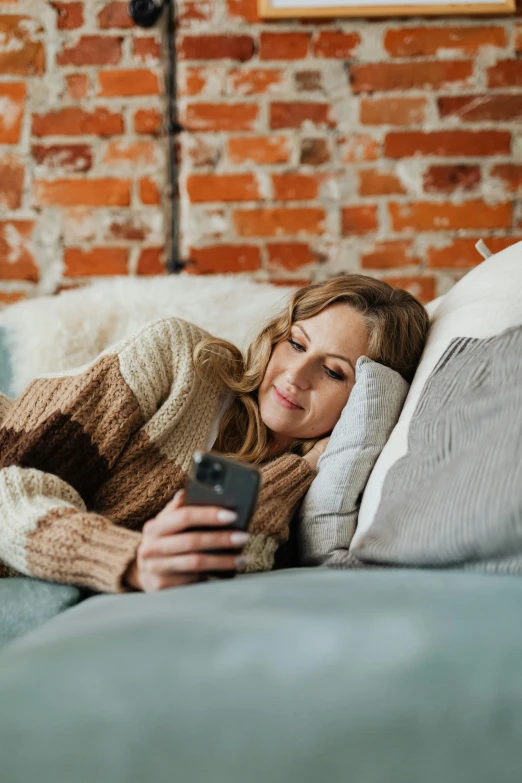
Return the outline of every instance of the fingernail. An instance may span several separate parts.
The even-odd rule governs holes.
[[[236,521],[238,517],[236,513],[232,511],[228,510],[220,510],[217,514],[218,521],[225,522],[231,522]]]
[[[241,567],[250,564],[251,562],[250,558],[246,556],[242,555],[241,555],[234,559],[236,560],[235,561],[236,565]]]
[[[237,544],[241,544],[246,543],[250,537],[248,533],[244,532],[236,532],[231,534],[230,539],[232,543]]]

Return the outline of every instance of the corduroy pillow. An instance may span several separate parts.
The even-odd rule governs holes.
[[[301,563],[308,565],[338,566],[345,556],[355,531],[361,497],[373,467],[399,417],[409,386],[399,373],[362,355],[356,363],[356,381],[342,414],[333,431],[325,451],[318,461],[317,474],[304,498],[298,513],[298,535]]]
[[[480,263],[451,289],[433,315],[427,343],[398,422],[374,468],[363,496],[356,532],[350,547],[351,561],[345,560],[346,566],[376,563],[404,566],[453,566],[491,570],[522,570],[522,539],[517,532],[522,520],[521,453],[517,446],[522,428],[520,386],[522,382],[522,349],[517,328],[522,324],[522,241]],[[503,431],[506,436],[505,450],[497,439]],[[494,448],[498,448],[498,459],[491,459]]]

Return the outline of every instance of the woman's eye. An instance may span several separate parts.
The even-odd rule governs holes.
[[[325,368],[326,374],[332,379],[340,381],[344,380],[344,376],[342,376],[326,367]],[[300,352],[305,350],[304,346],[303,346],[290,338],[288,340],[294,350]]]

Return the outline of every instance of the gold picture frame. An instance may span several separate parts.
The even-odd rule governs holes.
[[[300,0],[258,0],[258,12],[260,17],[266,19],[280,19],[342,17],[364,17],[375,16],[386,17],[391,16],[448,15],[463,14],[470,15],[511,13],[515,11],[516,0],[499,0],[495,2],[488,0],[483,2],[460,0],[455,0],[450,3],[428,1],[424,4],[417,0],[397,5],[389,4],[382,0],[352,0]]]

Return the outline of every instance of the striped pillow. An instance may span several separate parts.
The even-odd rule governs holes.
[[[510,441],[518,426],[518,440],[522,442],[522,393],[522,359],[520,327],[522,320],[522,241],[481,263],[451,289],[433,315],[427,345],[398,422],[376,464],[364,492],[357,527],[345,565],[388,563],[399,565],[448,565],[500,570],[519,569],[518,544],[506,534],[511,524],[515,526],[522,511],[522,476],[516,473],[522,463],[522,454],[516,454],[516,440]],[[496,433],[505,433],[506,443],[512,443],[512,453],[504,451]]]

